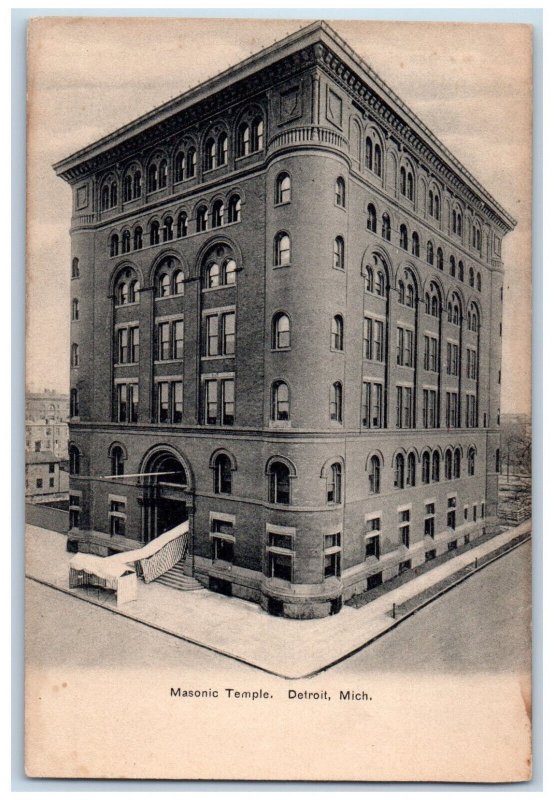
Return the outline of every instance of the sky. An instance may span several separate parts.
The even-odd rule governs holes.
[[[27,385],[32,391],[47,388],[69,392],[69,310],[71,189],[55,175],[50,165],[146,112],[309,23],[305,20],[285,20],[47,17],[32,23],[29,37],[27,229]],[[530,412],[531,369],[531,75],[530,28],[520,25],[329,21],[332,26],[418,116],[518,222],[515,231],[507,235],[502,248],[505,268],[502,379],[502,412]]]

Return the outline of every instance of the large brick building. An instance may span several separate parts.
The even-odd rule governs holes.
[[[73,190],[71,289],[71,538],[82,549],[103,553],[150,539],[188,517],[193,538],[185,569],[208,587],[258,602],[269,611],[295,617],[321,616],[338,611],[343,600],[476,537],[496,522],[499,439],[503,237],[516,223],[427,128],[327,24],[317,22],[54,165]]]

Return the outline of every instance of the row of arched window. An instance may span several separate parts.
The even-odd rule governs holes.
[[[120,233],[115,232],[110,236],[109,247],[110,257],[115,257],[120,254],[126,254],[134,250],[140,250],[145,246],[153,246],[183,238],[190,234],[218,228],[241,220],[241,197],[237,194],[232,194],[226,205],[223,199],[215,199],[209,207],[205,204],[201,204],[197,207],[192,221],[193,231],[187,211],[179,211],[176,220],[172,214],[167,214],[161,221],[153,220],[148,224],[146,235],[141,225],[135,226],[133,230],[125,229]]]
[[[420,258],[420,238],[418,233],[414,231],[410,239],[407,226],[401,223],[399,230],[399,246],[406,251],[411,250],[411,254],[416,258]],[[437,247],[436,252],[432,241],[428,239],[425,252],[427,264],[435,266],[440,270],[444,270],[444,255],[441,247]],[[463,261],[459,260],[457,264],[455,257],[451,254],[449,262],[449,274],[463,282],[465,273]],[[367,207],[367,229],[377,234],[377,212],[374,204],[370,203]],[[391,241],[391,222],[389,214],[384,212],[381,219],[381,237],[387,241]],[[481,273],[475,271],[473,267],[469,268],[469,281],[471,288],[475,287],[481,292]]]
[[[282,380],[276,380],[271,384],[270,403],[270,416],[272,421],[282,422],[291,420],[291,396],[288,384]],[[341,381],[336,381],[331,386],[329,392],[329,416],[331,421],[342,423],[343,419],[343,387]]]
[[[462,466],[462,451],[460,447],[452,448],[448,447],[445,451],[443,460],[438,449],[424,451],[421,456],[420,479],[423,484],[440,481],[442,476],[446,481],[461,478]],[[269,479],[268,497],[269,503],[284,504],[291,504],[291,477],[296,477],[296,471],[287,459],[275,457],[270,460],[266,471]],[[210,466],[213,472],[214,493],[231,495],[233,491],[233,472],[237,470],[235,458],[227,452],[215,452],[210,459]],[[413,451],[407,454],[397,453],[393,460],[394,486],[397,490],[416,486],[418,480],[417,457]],[[333,461],[322,469],[322,476],[325,480],[325,502],[330,505],[341,504],[343,496],[343,467],[340,461]],[[380,494],[382,487],[382,473],[383,467],[382,456],[375,454],[368,458],[367,465],[370,495]],[[122,446],[115,442],[110,448],[109,452],[111,476],[124,476],[126,455]],[[81,455],[78,447],[72,443],[69,448],[69,459],[70,473],[77,476],[80,472]],[[475,476],[476,448],[470,447],[467,453],[467,476]]]
[[[151,158],[146,170],[146,192],[151,193],[167,188],[170,178],[175,184],[195,177],[197,173],[198,151],[196,145],[192,143],[179,148],[171,160],[161,152],[156,152]],[[263,150],[265,145],[264,119],[260,113],[250,120],[241,122],[237,129],[235,148],[236,157],[240,158]],[[202,150],[202,165],[204,171],[209,171],[227,164],[230,149],[228,132],[223,131],[209,135],[205,140]],[[122,183],[122,202],[129,202],[142,197],[143,187],[143,168],[137,163],[133,163],[126,168]],[[105,177],[100,190],[100,205],[102,212],[117,206],[119,194],[117,177],[112,173]]]

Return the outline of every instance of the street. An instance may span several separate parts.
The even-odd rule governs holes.
[[[372,672],[393,671],[470,673],[475,672],[528,672],[530,661],[530,590],[527,579],[532,546],[527,543],[478,573],[363,650],[332,668],[333,674],[368,674]],[[257,670],[226,657],[173,637],[27,579],[26,584],[27,662],[31,667],[62,665],[70,668],[119,667],[131,658],[134,667],[186,669],[189,665],[199,672],[222,671],[230,675],[254,675]]]

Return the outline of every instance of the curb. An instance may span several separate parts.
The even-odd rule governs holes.
[[[303,675],[295,676],[286,675],[262,666],[227,651],[178,633],[163,626],[134,617],[120,610],[111,608],[93,599],[82,597],[69,590],[25,573],[26,578],[40,585],[48,587],[77,600],[94,605],[108,612],[149,628],[223,656],[273,676],[288,680],[299,680],[312,678],[342,662],[361,651],[391,631],[395,629],[403,622],[448,592],[488,566],[517,549],[531,540],[531,532],[526,538],[500,553],[493,555],[491,559],[469,572],[431,596],[427,598],[414,608],[398,619],[392,620],[389,626],[346,653],[326,664],[314,670]]]

